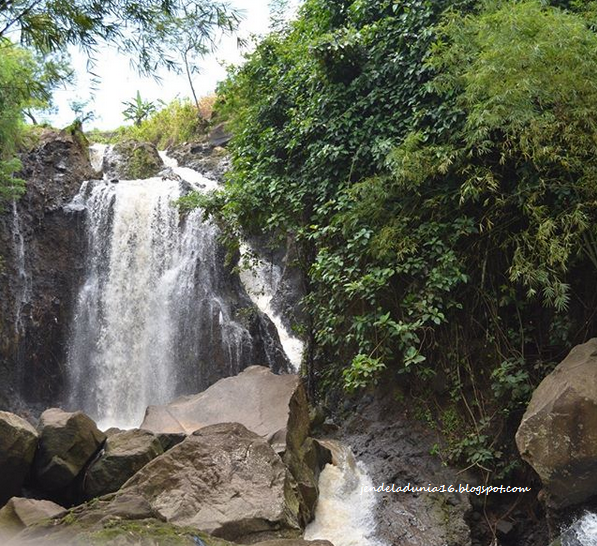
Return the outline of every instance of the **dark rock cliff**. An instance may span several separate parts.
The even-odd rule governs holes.
[[[64,383],[64,368],[67,332],[82,266],[78,258],[82,241],[82,223],[79,214],[64,211],[63,206],[77,194],[82,180],[94,177],[89,161],[87,143],[80,133],[48,131],[42,135],[38,146],[22,157],[23,167],[21,177],[27,180],[27,192],[16,204],[17,224],[13,207],[9,204],[0,215],[0,254],[2,261],[0,295],[0,409],[13,409],[21,406],[44,405],[58,398]]]
[[[68,345],[75,318],[76,301],[85,276],[88,239],[86,232],[86,213],[82,207],[65,207],[79,191],[82,181],[101,177],[91,166],[87,142],[81,133],[48,131],[43,134],[37,147],[22,157],[23,167],[20,176],[27,181],[27,193],[14,204],[9,203],[0,214],[0,409],[23,413],[31,411],[36,415],[49,406],[68,403],[67,382]],[[189,317],[190,321],[178,334],[181,338],[177,345],[178,375],[182,378],[176,394],[187,394],[207,387],[219,379],[240,372],[244,367],[256,364],[267,365],[277,373],[288,371],[290,365],[282,350],[275,326],[257,310],[244,290],[232,264],[227,263],[225,249],[218,245],[211,266],[219,271],[213,288],[232,310],[232,318],[247,330],[249,339],[244,342],[237,362],[233,366],[221,329],[212,327],[221,319],[210,312],[200,313],[200,319]],[[203,146],[188,155],[211,177],[219,177],[225,166],[225,151]],[[202,286],[202,280],[197,278],[197,286]],[[198,294],[188,294],[195,300]]]

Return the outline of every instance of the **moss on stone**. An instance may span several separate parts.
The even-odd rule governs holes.
[[[202,542],[207,546],[231,546],[229,542],[211,537],[194,529],[178,527],[156,520],[123,521],[118,519],[114,519],[104,523],[102,529],[81,533],[78,538],[82,544],[97,546],[108,544],[136,544],[140,543],[154,546],[196,546]]]
[[[148,143],[131,140],[118,143],[114,146],[114,150],[121,158],[122,162],[120,166],[120,177],[127,179],[145,179],[155,176],[163,167],[163,163],[157,151],[154,146]]]
[[[145,546],[237,546],[232,543],[210,536],[195,529],[186,527],[180,527],[155,519],[126,520],[118,517],[102,519],[99,523],[87,524],[84,518],[79,519],[76,512],[72,511],[57,522],[48,522],[34,526],[30,530],[30,534],[23,537],[23,545],[37,544],[40,540],[46,545],[75,546],[135,546],[141,544]]]

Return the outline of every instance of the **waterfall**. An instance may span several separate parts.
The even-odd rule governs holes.
[[[242,267],[240,271],[240,278],[248,294],[256,305],[274,324],[279,334],[281,344],[293,367],[295,372],[299,371],[305,344],[287,329],[278,313],[272,308],[272,300],[282,276],[280,267],[259,257],[248,267]],[[250,253],[250,248],[244,243],[240,245],[241,263]]]
[[[68,207],[72,210],[84,210],[86,215],[87,253],[85,281],[79,292],[71,336],[68,367],[69,381],[69,405],[74,409],[81,409],[97,420],[101,427],[116,426],[128,428],[140,425],[147,405],[165,404],[178,395],[201,390],[220,377],[236,374],[246,366],[255,363],[252,335],[229,300],[230,280],[223,271],[223,259],[217,243],[218,230],[214,225],[202,220],[202,211],[196,210],[183,217],[173,204],[190,184],[197,188],[213,188],[216,183],[191,170],[176,167],[169,176],[118,182],[105,180],[84,182],[79,193]],[[273,366],[273,359],[266,349],[266,364]]]
[[[376,502],[375,493],[371,489],[373,485],[364,465],[360,462],[357,463],[350,449],[338,442],[326,441],[325,445],[332,451],[333,463],[326,465],[319,478],[319,486],[320,492],[314,521],[308,525],[304,536],[306,540],[327,539],[336,546],[386,546],[375,537],[376,528],[374,512]]]
[[[31,301],[32,289],[32,280],[27,267],[26,247],[19,214],[16,201],[12,201],[12,229],[14,260],[16,274],[12,291],[14,295],[15,309],[15,321],[14,323],[15,333],[20,334],[24,333],[23,313],[24,309]]]

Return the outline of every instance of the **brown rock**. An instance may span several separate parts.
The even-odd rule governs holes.
[[[41,432],[38,451],[35,458],[34,465],[38,484],[45,490],[49,492],[57,492],[69,487],[85,466],[97,452],[106,438],[105,434],[99,431],[95,423],[87,416],[81,412],[70,413],[54,408],[45,411],[42,415],[40,421]]]
[[[65,512],[64,508],[50,501],[29,499],[13,497],[0,511],[0,543],[4,545],[6,541],[20,532],[25,528],[36,524],[44,520],[55,517]]]
[[[534,393],[516,434],[516,442],[521,455],[535,470],[540,477],[548,494],[548,502],[554,507],[561,508],[582,502],[597,493],[597,337],[582,345],[574,347],[565,360],[557,366],[555,370],[544,379]]]
[[[38,434],[34,427],[23,419],[11,413],[0,411],[0,507],[11,497],[19,494],[25,479],[29,472],[34,457],[38,439]]]
[[[236,376],[222,379],[200,394],[180,398],[166,406],[150,406],[147,410],[145,418],[140,428],[156,433],[184,433],[189,434],[206,426],[220,423],[233,422],[240,423],[266,440],[279,452],[285,451],[287,438],[293,446],[300,446],[306,439],[309,427],[309,419],[307,402],[300,378],[292,374],[276,375],[268,368],[261,366],[251,366]]]
[[[181,443],[148,464],[126,483],[115,498],[125,495],[146,499],[159,518],[178,525],[192,527],[227,540],[235,540],[277,530],[301,533],[298,519],[299,503],[295,493],[296,484],[281,460],[264,440],[240,424],[229,423],[209,426],[198,431]]]
[[[141,428],[157,434],[183,432],[188,434],[203,427],[220,423],[240,423],[269,442],[276,451],[281,454],[297,483],[300,505],[300,519],[303,526],[312,519],[318,494],[317,479],[324,462],[319,461],[319,455],[312,453],[313,444],[307,442],[310,424],[307,398],[300,377],[290,374],[276,375],[268,368],[260,366],[251,366],[236,376],[222,379],[201,393],[181,398],[166,406],[149,406]]]
[[[148,463],[163,453],[163,448],[158,438],[150,432],[141,430],[130,430],[112,434],[106,442],[103,454],[92,463],[86,473],[84,483],[84,493],[87,498],[97,497],[116,491],[130,478]]]

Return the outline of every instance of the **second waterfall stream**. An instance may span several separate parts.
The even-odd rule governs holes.
[[[253,302],[272,322],[280,338],[256,348],[249,328],[231,302],[226,285],[231,282],[224,270],[216,226],[202,219],[201,209],[183,215],[173,203],[190,189],[208,191],[217,187],[217,183],[188,168],[181,167],[162,152],[161,157],[170,171],[161,176],[144,180],[123,180],[107,179],[84,182],[79,193],[68,207],[72,212],[83,214],[87,244],[83,283],[78,294],[69,350],[69,405],[84,411],[96,419],[101,427],[133,428],[140,425],[147,406],[166,403],[182,393],[205,388],[206,367],[217,362],[229,368],[218,371],[223,375],[233,375],[254,358],[257,350],[272,368],[281,368],[275,345],[281,343],[287,371],[298,371],[303,347],[272,309],[271,301],[282,272],[276,265],[261,261],[253,269],[241,271],[239,281]],[[374,493],[362,493],[362,487],[372,485],[365,468],[357,463],[347,447],[333,442],[334,464],[325,466],[320,479],[320,498],[315,519],[306,530],[306,539],[329,539],[336,546],[382,546],[375,538]],[[92,150],[95,169],[101,170],[102,158],[111,151],[108,147],[96,146]]]

